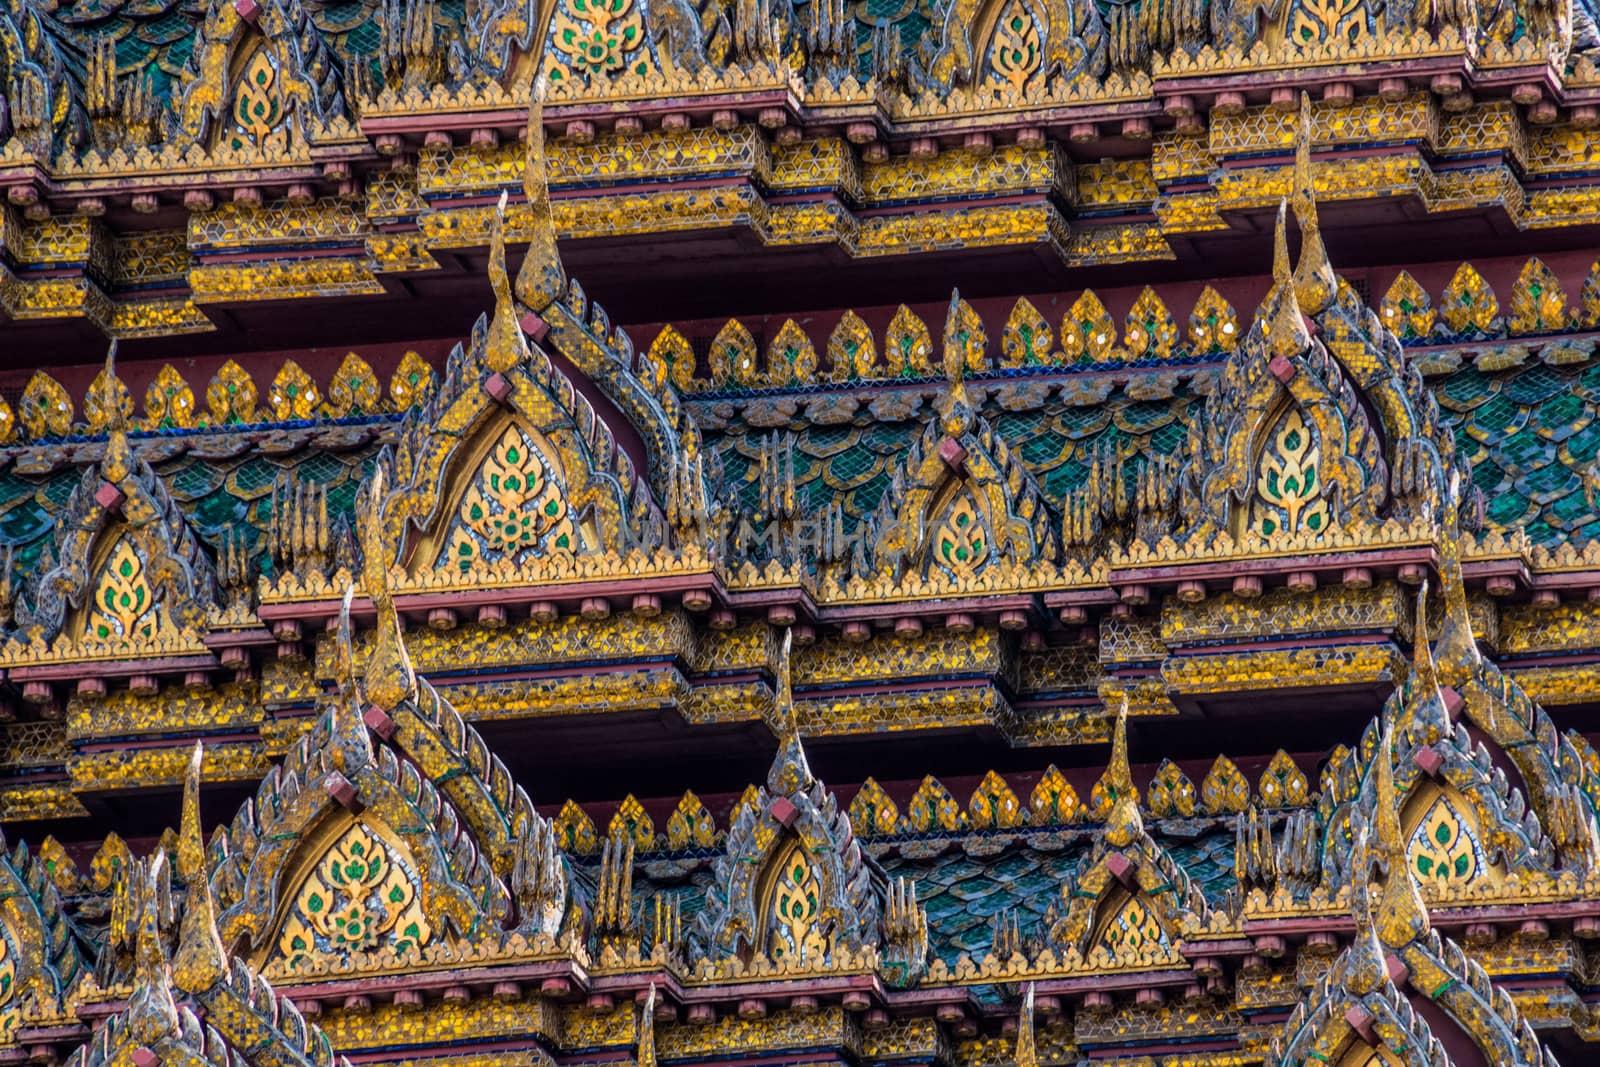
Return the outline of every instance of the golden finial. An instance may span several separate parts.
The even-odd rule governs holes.
[[[493,223],[488,273],[495,300],[495,306],[486,341],[485,362],[493,371],[504,372],[522,363],[529,353],[518,317],[506,266],[505,245],[505,212],[508,195],[502,191]]]
[[[972,415],[971,402],[964,383],[968,346],[962,339],[964,328],[961,301],[958,290],[953,289],[945,324],[943,354],[944,370],[948,384],[942,426],[948,436],[958,437],[970,427]]]
[[[1441,575],[1445,606],[1445,614],[1435,652],[1439,680],[1459,690],[1474,677],[1481,666],[1481,658],[1472,627],[1461,561],[1461,537],[1456,478],[1452,478],[1451,489],[1445,504],[1446,515],[1441,545]]]
[[[524,187],[528,208],[531,239],[516,282],[516,293],[519,300],[537,314],[562,295],[566,278],[557,247],[548,186],[542,113],[547,83],[542,73],[534,84],[526,131]]]
[[[384,536],[382,519],[383,491],[383,469],[380,464],[373,471],[359,508],[363,553],[364,583],[377,613],[373,648],[368,659],[364,681],[367,701],[388,712],[416,695],[416,680],[404,642],[400,623],[388,583],[388,545]]]
[[[652,981],[643,1005],[638,1022],[635,1063],[635,1067],[657,1067],[657,1058],[654,1039],[656,988]]]
[[[1418,743],[1433,744],[1451,732],[1451,721],[1439,687],[1438,677],[1430,646],[1426,605],[1429,588],[1425,580],[1418,591],[1415,604],[1413,672],[1408,700],[1405,706],[1404,728],[1408,736]]]
[[[136,936],[134,993],[129,999],[126,1020],[134,1040],[143,1045],[153,1045],[178,1031],[179,1024],[177,1011],[171,995],[169,966],[162,934],[162,914],[170,895],[165,853],[158,848],[148,861],[137,865],[131,876],[140,880]]]
[[[1029,982],[1024,995],[1018,1025],[1018,1029],[1014,1057],[1014,1067],[1039,1067],[1034,1032],[1034,984]]]
[[[779,750],[768,776],[768,789],[777,795],[792,795],[810,786],[814,780],[810,771],[798,730],[797,717],[793,702],[790,661],[792,638],[792,630],[786,629],[780,647],[776,673],[775,726],[780,742]]]
[[[1113,747],[1110,762],[1100,784],[1103,790],[1110,794],[1112,804],[1107,821],[1106,841],[1114,847],[1121,848],[1129,846],[1144,833],[1138,806],[1138,793],[1132,779],[1127,750],[1127,695],[1123,694],[1113,737]]]
[[[177,856],[178,872],[186,884],[187,894],[173,971],[177,986],[191,993],[199,993],[209,989],[227,973],[226,958],[218,929],[206,861],[199,806],[199,793],[204,752],[203,745],[197,740],[186,776]]]
[[[97,403],[105,423],[108,439],[102,463],[102,475],[109,482],[118,483],[128,476],[133,466],[131,450],[127,437],[126,419],[120,403],[121,396],[115,366],[118,342],[112,339],[108,347],[104,370],[97,380],[98,390]]]
[[[351,620],[351,610],[354,593],[354,583],[348,583],[342,599],[335,638],[335,658],[333,666],[334,675],[343,695],[353,696],[355,691],[354,653]]]
[[[1286,201],[1280,201],[1274,237],[1274,286],[1268,296],[1266,309],[1269,351],[1272,356],[1292,359],[1304,353],[1310,346],[1310,337],[1297,299],[1295,287],[1289,265],[1286,228],[1287,206]]]
[[[1317,315],[1332,302],[1338,283],[1322,240],[1315,198],[1311,162],[1311,126],[1312,110],[1308,95],[1302,91],[1295,142],[1295,160],[1293,176],[1293,207],[1301,229],[1302,242],[1299,260],[1294,275],[1294,284],[1300,305],[1307,314]]]
[[[1407,861],[1407,851],[1400,824],[1393,770],[1393,727],[1385,731],[1376,756],[1376,794],[1375,823],[1379,849],[1385,860],[1385,880],[1377,912],[1377,929],[1382,942],[1392,948],[1399,948],[1426,934],[1429,928],[1428,914]]]

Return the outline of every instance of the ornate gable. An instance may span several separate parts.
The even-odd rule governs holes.
[[[491,253],[490,276],[496,296],[495,312],[475,324],[470,346],[452,351],[445,380],[426,405],[409,413],[380,463],[393,472],[396,485],[383,502],[382,519],[386,543],[399,549],[394,557],[412,580],[440,572],[451,582],[485,577],[497,566],[515,567],[532,559],[572,558],[662,542],[662,515],[591,404],[537,346],[530,347],[518,319],[505,266],[503,197]]]
[[[175,105],[169,116],[171,141],[246,153],[282,152],[293,140],[305,141],[312,129],[345,114],[340,68],[300,0],[262,0],[249,20],[242,15],[240,6],[223,0],[211,0],[183,72],[174,85]]]
[[[1175,957],[1179,924],[1187,917],[1204,921],[1209,910],[1203,895],[1192,885],[1186,873],[1146,831],[1139,809],[1139,800],[1128,763],[1126,731],[1127,706],[1125,699],[1117,716],[1110,764],[1091,795],[1090,807],[1104,816],[1103,824],[1063,892],[1065,908],[1048,927],[1049,946],[1059,953],[1075,952],[1092,964],[1151,957]]]
[[[1484,1063],[1522,1067],[1554,1067],[1554,1062],[1505,990],[1493,986],[1486,972],[1454,943],[1433,930],[1414,875],[1417,869],[1402,831],[1393,753],[1395,732],[1391,727],[1378,742],[1374,767],[1376,854],[1369,846],[1369,828],[1362,824],[1354,834],[1348,890],[1357,925],[1357,939],[1338,958],[1274,1040],[1267,1062],[1274,1067],[1307,1064],[1415,1064],[1439,1067],[1453,1062],[1444,1047],[1461,1048],[1458,1040],[1439,1041],[1438,1028],[1448,1024],[1476,1048]],[[1376,864],[1384,877],[1375,916],[1369,910],[1368,881]],[[1432,1030],[1423,1018],[1424,1011],[1436,1020]]]
[[[1466,893],[1488,893],[1502,887],[1509,871],[1550,873],[1556,864],[1556,851],[1521,789],[1511,786],[1486,747],[1451,712],[1460,708],[1460,697],[1454,691],[1446,698],[1427,637],[1426,585],[1417,596],[1414,666],[1406,683],[1391,696],[1377,720],[1368,725],[1358,752],[1342,755],[1361,767],[1354,775],[1341,767],[1330,767],[1326,781],[1360,781],[1347,803],[1334,789],[1324,791],[1318,808],[1328,838],[1324,852],[1324,882],[1341,885],[1349,876],[1339,865],[1360,857],[1348,846],[1360,825],[1370,825],[1384,813],[1380,791],[1386,773],[1397,789],[1397,819],[1393,832],[1404,840],[1404,861],[1431,897],[1449,898]],[[1392,731],[1394,739],[1392,772],[1383,738]]]
[[[691,957],[704,960],[768,961],[785,970],[815,971],[875,965],[881,953],[891,980],[910,981],[923,971],[927,952],[927,926],[910,882],[888,883],[863,854],[846,812],[840,810],[832,793],[811,774],[796,725],[789,676],[790,635],[786,632],[780,655],[777,706],[780,747],[764,786],[747,795],[735,811],[724,854],[716,858],[704,905],[689,936]]]
[[[115,342],[91,393],[91,425],[109,434],[102,458],[85,469],[56,524],[55,564],[24,588],[18,613],[19,635],[30,642],[50,642],[63,635],[86,644],[138,647],[182,630],[200,630],[219,595],[212,565],[190,530],[184,516],[148,463],[133,454],[126,432],[131,400],[114,372]]]
[[[0,87],[9,104],[10,132],[38,162],[49,163],[59,148],[71,147],[86,127],[82,106],[73,88],[62,52],[39,9],[30,4],[8,4],[0,13],[0,70],[5,71],[7,80]]]
[[[455,809],[410,761],[402,761],[390,746],[374,747],[361,715],[363,697],[353,682],[347,596],[339,637],[339,688],[312,730],[295,745],[211,848],[211,878],[221,910],[219,922],[225,945],[265,969],[291,973],[314,966],[364,967],[490,930],[498,931],[510,917],[510,902],[505,885],[482,856]],[[364,696],[381,706],[385,703],[369,684]]]
[[[986,341],[974,312],[956,293],[952,295],[944,334],[944,365],[949,385],[939,404],[939,419],[930,423],[908,455],[873,519],[878,535],[867,540],[874,546],[874,565],[892,572],[944,577],[956,583],[971,582],[1000,562],[1024,566],[1060,558],[1055,522],[1032,476],[978,412],[967,392],[963,377],[970,365],[981,365]]]

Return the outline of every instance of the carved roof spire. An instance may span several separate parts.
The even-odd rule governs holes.
[[[1280,201],[1275,231],[1274,258],[1274,286],[1267,298],[1267,313],[1268,349],[1271,356],[1292,359],[1301,355],[1310,347],[1310,338],[1297,297],[1289,259],[1286,228],[1287,224],[1287,202]]]
[[[1429,584],[1425,581],[1418,590],[1415,607],[1413,676],[1406,711],[1407,715],[1406,730],[1418,743],[1433,744],[1451,732],[1451,721],[1440,690],[1438,677],[1429,641],[1426,604]]]
[[[1113,847],[1126,848],[1144,832],[1138,806],[1138,793],[1132,779],[1127,752],[1127,698],[1124,694],[1117,717],[1110,762],[1101,782],[1102,788],[1111,795],[1112,804],[1107,821],[1106,839]]]
[[[562,295],[566,277],[557,246],[548,186],[542,113],[546,84],[546,78],[541,74],[534,85],[526,134],[526,159],[524,186],[529,215],[530,242],[516,282],[516,297],[537,314]]]
[[[1472,627],[1461,563],[1461,538],[1456,497],[1453,492],[1446,506],[1447,515],[1441,546],[1441,575],[1445,606],[1445,615],[1435,650],[1439,679],[1445,684],[1459,689],[1474,676],[1481,665],[1481,658]]]
[[[522,363],[529,353],[518,317],[506,266],[505,245],[505,212],[508,195],[502,191],[496,210],[492,233],[488,273],[495,300],[495,307],[489,328],[485,352],[485,362],[493,371],[504,372]]]
[[[364,682],[367,700],[384,711],[391,711],[406,700],[415,698],[417,685],[388,583],[389,547],[383,535],[381,517],[384,498],[382,465],[374,468],[358,510],[362,518],[363,575],[367,593],[377,611],[374,644],[367,663]]]
[[[108,440],[102,462],[102,475],[110,482],[119,483],[133,470],[133,459],[127,436],[127,423],[121,404],[121,393],[115,367],[118,342],[113,340],[109,343],[104,371],[97,381],[99,392],[97,401],[106,421]]]
[[[179,874],[185,882],[187,893],[174,966],[174,977],[179,987],[194,994],[210,988],[227,973],[226,957],[217,926],[215,906],[206,861],[199,806],[199,793],[204,755],[203,744],[197,740],[186,776],[177,857]]]
[[[161,930],[161,914],[170,892],[164,851],[157,849],[149,861],[136,865],[131,877],[140,880],[135,957],[135,991],[130,998],[125,1018],[141,1043],[149,1046],[179,1032],[178,1011],[171,995],[169,967]]]
[[[333,674],[342,692],[347,695],[354,694],[356,683],[351,618],[351,609],[354,593],[354,583],[348,583],[342,599],[335,638]]]
[[[793,701],[790,661],[793,631],[786,629],[781,643],[776,674],[775,725],[779,735],[780,748],[768,776],[768,789],[778,795],[793,795],[810,786],[814,781],[801,743]]]
[[[952,437],[958,437],[970,428],[972,421],[972,405],[964,383],[966,364],[966,345],[961,342],[961,300],[958,290],[953,289],[946,320],[943,339],[943,367],[948,383],[942,426],[946,434]]]
[[[652,981],[641,1010],[637,1026],[635,1067],[656,1067],[658,1063],[654,1039],[656,988]]]
[[[1367,831],[1364,826],[1356,834],[1352,849],[1356,859],[1351,868],[1350,903],[1355,923],[1355,939],[1345,963],[1343,982],[1346,989],[1358,997],[1373,991],[1383,984],[1387,977],[1384,955],[1373,924],[1369,888],[1372,866],[1370,845]]]
[[[1293,175],[1293,207],[1301,229],[1302,241],[1299,260],[1294,273],[1294,285],[1298,301],[1305,313],[1316,316],[1330,305],[1337,290],[1338,282],[1321,237],[1311,167],[1311,105],[1308,95],[1302,91],[1295,141],[1295,161]]]
[[[1406,844],[1402,835],[1393,772],[1393,727],[1383,734],[1376,759],[1376,800],[1375,823],[1379,849],[1385,861],[1385,880],[1377,911],[1377,929],[1383,943],[1393,948],[1401,947],[1426,934],[1429,929],[1428,913],[1408,864]]]
[[[1034,984],[1029,982],[1024,995],[1019,1019],[1017,1037],[1013,1061],[1015,1067],[1039,1067],[1034,1034]]]

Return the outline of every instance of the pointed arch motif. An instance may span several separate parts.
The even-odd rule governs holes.
[[[985,359],[986,339],[970,327],[968,306],[953,295],[945,329],[944,362],[950,385],[940,401],[938,420],[930,421],[880,505],[875,521],[884,536],[873,548],[878,565],[926,576],[937,575],[957,584],[973,581],[1000,560],[1018,566],[1059,559],[1056,525],[1032,476],[975,410],[963,382],[965,372]]]
[[[57,522],[55,565],[24,586],[18,618],[20,632],[30,641],[52,641],[60,637],[99,645],[134,646],[182,631],[203,629],[207,611],[219,601],[214,569],[165,486],[146,461],[134,455],[127,437],[123,408],[118,402],[114,344],[101,377],[108,440],[101,458],[86,468]]]

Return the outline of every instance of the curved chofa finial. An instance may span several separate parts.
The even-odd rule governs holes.
[[[1301,252],[1293,278],[1298,303],[1305,313],[1314,316],[1325,310],[1332,301],[1337,290],[1338,282],[1322,241],[1316,205],[1311,158],[1312,124],[1312,107],[1308,94],[1302,91],[1295,143],[1295,160],[1293,174],[1293,205],[1302,236]]]
[[[1273,1067],[1318,1067],[1325,1064],[1365,1064],[1382,1049],[1381,1062],[1441,1067],[1452,1062],[1443,1048],[1474,1044],[1483,1064],[1556,1067],[1505,990],[1495,987],[1484,970],[1432,927],[1399,832],[1390,750],[1393,734],[1386,734],[1377,753],[1378,805],[1375,821],[1384,879],[1375,917],[1368,913],[1368,881],[1373,867],[1365,823],[1357,827],[1353,838],[1351,875],[1348,888],[1356,921],[1355,941],[1337,959],[1273,1040],[1266,1062]],[[1441,1042],[1434,1032],[1445,1025],[1460,1031]],[[1422,1003],[1435,1021],[1431,1030],[1418,1008]]]
[[[69,1018],[68,998],[85,969],[78,939],[46,863],[21,842],[12,850],[0,833],[0,929],[0,935],[8,951],[0,966],[10,970],[10,980],[0,984],[0,1042],[10,1040],[11,1025],[24,1014],[41,1023]]]
[[[362,683],[355,682],[347,618],[341,620],[337,657],[339,690],[326,698],[323,714],[233,820],[222,844],[213,846],[211,877],[221,911],[219,922],[224,944],[273,973],[295,974],[357,970],[424,951],[443,941],[493,943],[511,931],[551,951],[581,933],[579,910],[573,907],[570,875],[551,828],[479,735],[411,666],[394,600],[387,584],[387,550],[364,521],[362,535],[366,561],[364,582],[378,617]],[[366,519],[383,490],[380,471],[368,482],[360,509]],[[338,920],[353,908],[363,917],[351,927]],[[363,873],[352,880],[352,863]],[[373,744],[373,731],[387,743]]]
[[[943,361],[947,385],[937,407],[937,418],[930,420],[868,522],[880,535],[869,540],[863,564],[868,570],[918,574],[958,585],[968,584],[997,565],[1024,567],[1060,560],[1058,529],[1034,478],[981,415],[964,380],[967,373],[987,366],[987,341],[979,318],[969,304],[953,291],[945,324]]]
[[[783,727],[784,736],[764,787],[734,812],[724,854],[716,858],[704,905],[689,935],[690,951],[696,957],[713,959],[765,957],[786,966],[808,970],[824,970],[857,961],[879,945],[883,875],[870,865],[856,840],[847,815],[809,769],[798,732]],[[779,656],[779,692],[787,691],[787,652]],[[792,716],[792,709],[779,712],[780,721]]]
[[[557,246],[548,184],[543,119],[543,107],[547,84],[546,78],[542,73],[534,84],[526,128],[524,186],[528,214],[527,225],[531,240],[517,278],[516,297],[537,315],[565,292],[566,277]]]
[[[133,991],[124,1010],[100,1023],[89,1041],[74,1052],[68,1067],[99,1067],[142,1062],[150,1055],[165,1064],[232,1064],[243,1067],[347,1067],[324,1034],[241,959],[228,959],[222,952],[203,860],[196,861],[200,833],[196,795],[200,755],[197,751],[186,790],[180,867],[189,867],[176,957],[169,962],[163,931],[171,894],[164,852],[158,849],[149,860],[135,862],[127,873],[137,913],[138,962]]]
[[[1091,792],[1090,807],[1104,821],[1088,853],[1081,858],[1072,878],[1062,887],[1063,912],[1047,931],[1048,944],[1059,953],[1070,951],[1111,961],[1133,955],[1177,958],[1174,943],[1179,923],[1188,919],[1204,922],[1210,910],[1203,895],[1173,857],[1148,834],[1139,811],[1139,798],[1128,761],[1127,736],[1127,701],[1124,695],[1116,716],[1107,770]]]
[[[221,603],[213,566],[163,482],[130,445],[126,419],[133,403],[115,370],[116,343],[111,342],[105,367],[92,384],[87,405],[94,423],[108,434],[101,458],[89,464],[56,520],[55,566],[24,582],[17,614],[20,637],[49,642],[60,637],[137,652],[205,628],[208,611]]]

